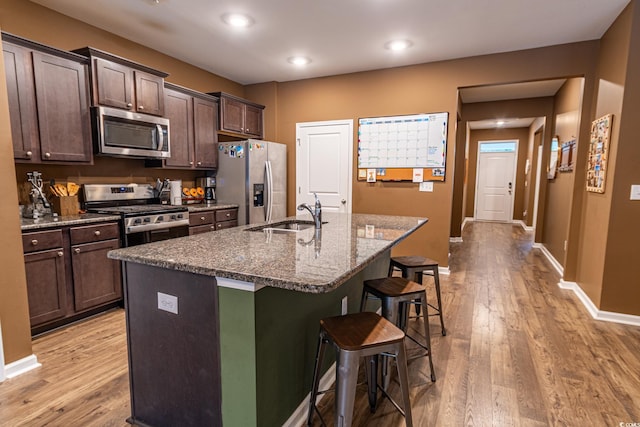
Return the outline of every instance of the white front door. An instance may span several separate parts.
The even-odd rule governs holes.
[[[513,219],[513,205],[515,190],[515,175],[517,155],[517,141],[480,141],[478,145],[478,160],[476,186],[475,217],[479,220],[487,220],[509,222]]]
[[[330,211],[351,213],[352,204],[351,199],[353,143],[353,120],[298,123],[296,127],[296,206],[302,203],[314,204],[314,192],[319,196],[324,211]]]

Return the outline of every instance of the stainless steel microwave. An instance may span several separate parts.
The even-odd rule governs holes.
[[[96,150],[100,154],[123,157],[150,158],[170,158],[169,123],[169,119],[107,107],[94,107],[94,138]]]

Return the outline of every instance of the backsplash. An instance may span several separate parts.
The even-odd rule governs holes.
[[[157,178],[163,179],[167,178],[171,180],[178,179],[183,180],[183,186],[191,187],[195,185],[196,178],[205,175],[205,171],[175,170],[144,167],[144,160],[94,156],[94,165],[60,165],[15,163],[19,204],[30,204],[29,195],[31,186],[27,181],[27,173],[35,170],[41,172],[47,193],[51,180],[61,183],[71,181],[78,184],[95,183],[155,183]]]

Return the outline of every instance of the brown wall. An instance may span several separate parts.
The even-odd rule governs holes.
[[[276,84],[275,105],[267,104],[267,109],[276,109],[277,139],[289,146],[288,213],[295,213],[295,124],[301,122],[341,119],[354,119],[354,141],[357,141],[357,119],[362,117],[417,113],[435,111],[447,111],[451,119],[455,118],[458,105],[458,88],[477,85],[507,83],[581,75],[593,80],[592,66],[597,50],[598,42],[580,43],[404,67]],[[430,223],[395,249],[394,254],[422,254],[435,259],[443,265],[448,265],[449,235],[452,211],[454,143],[456,132],[455,120],[450,120],[447,153],[447,175],[445,183],[435,183],[433,193],[418,193],[416,183],[381,183],[370,184],[353,180],[353,212],[426,216],[430,218]],[[358,148],[354,142],[354,171]]]
[[[601,39],[599,57],[597,63],[597,82],[595,96],[594,110],[591,115],[593,119],[609,113],[614,114],[613,126],[610,143],[609,172],[615,170],[616,156],[620,142],[620,121],[626,81],[626,74],[630,43],[630,34],[632,22],[632,7],[627,7]],[[582,228],[578,245],[576,281],[597,307],[601,307],[605,261],[607,254],[607,238],[613,191],[611,191],[615,178],[614,173],[607,173],[607,189],[604,194],[586,192],[583,203],[581,220]],[[638,306],[633,311],[638,314]],[[584,156],[588,155],[585,149]]]
[[[523,209],[527,213],[522,215],[527,226],[531,227],[535,226],[533,222],[535,214],[535,189],[537,181],[546,180],[546,171],[542,163],[538,173],[537,166],[539,151],[539,147],[543,145],[543,141],[545,129],[545,118],[538,118],[532,124],[529,129],[529,144],[527,157],[530,163],[529,171],[526,175],[525,199]]]
[[[561,265],[565,266],[565,243],[568,239],[569,222],[572,205],[572,193],[575,171],[567,172],[558,171],[554,179],[548,181],[546,195],[544,216],[545,220],[542,235],[542,242],[552,255]],[[578,138],[579,133],[580,117],[583,88],[583,78],[578,78],[568,79],[555,96],[554,109],[554,127],[553,136],[558,136],[560,147],[563,142]],[[582,137],[580,141],[587,141],[586,137]]]
[[[478,142],[483,141],[512,140],[518,140],[517,163],[514,202],[512,219],[519,220],[523,218],[525,188],[524,183],[525,175],[524,171],[529,142],[529,128],[503,128],[499,129],[486,129],[472,130],[470,134],[469,148],[467,188],[466,195],[467,199],[465,204],[466,208],[465,217],[475,217],[475,204],[478,152]]]
[[[2,328],[2,338],[5,356],[5,363],[10,363],[32,354],[25,271],[22,249],[19,217],[17,209],[18,204],[17,193],[12,191],[4,191],[0,205],[0,240],[2,244],[0,250],[0,271],[2,271],[0,282],[0,320]],[[13,182],[14,176],[13,148],[10,129],[7,90],[5,84],[0,84],[0,182],[5,182],[5,190],[14,186],[6,184]],[[0,82],[5,82],[3,54],[0,49]]]
[[[619,137],[613,142],[616,146],[615,163],[611,170],[616,178],[608,182],[606,191],[611,193],[611,212],[606,244],[606,254],[600,310],[640,315],[640,251],[638,247],[640,240],[640,201],[630,201],[630,188],[632,184],[640,184],[640,122],[637,117],[640,110],[640,6],[636,3],[631,9],[633,20],[630,33],[629,54],[624,85],[624,97],[621,114],[617,117],[619,122]]]

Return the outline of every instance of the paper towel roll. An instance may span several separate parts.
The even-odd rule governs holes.
[[[170,196],[171,204],[174,205],[181,205],[182,203],[182,181],[180,180],[172,180],[170,183]]]

